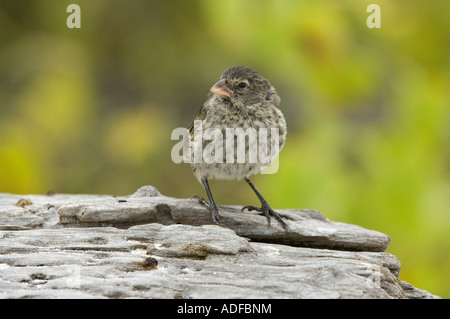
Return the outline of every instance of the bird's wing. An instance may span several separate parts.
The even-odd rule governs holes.
[[[190,135],[190,139],[193,140],[194,138],[194,122],[198,120],[203,121],[206,117],[207,110],[206,112],[207,106],[206,108],[207,103],[207,101],[200,109],[197,115],[194,120],[190,125],[188,129]]]
[[[278,108],[279,108],[280,104],[280,98],[276,91],[275,92],[275,88],[273,86],[267,91],[266,96],[266,100],[273,104]]]

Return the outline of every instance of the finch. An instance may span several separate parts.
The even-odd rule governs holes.
[[[220,132],[219,141],[215,141],[216,145],[222,145],[221,154],[216,148],[209,153],[215,160],[191,161],[193,172],[206,191],[208,201],[197,195],[193,196],[209,209],[215,222],[220,224],[220,215],[209,186],[208,179],[244,179],[255,193],[261,203],[261,207],[249,206],[243,206],[242,211],[246,209],[261,212],[267,219],[269,228],[272,216],[287,230],[287,225],[278,213],[274,211],[250,180],[249,176],[256,174],[269,165],[274,160],[285,143],[287,128],[285,118],[279,108],[280,98],[275,89],[268,80],[249,67],[245,66],[233,66],[224,71],[219,81],[212,86],[207,100],[203,105],[189,128],[190,139],[193,143],[199,133],[196,124],[200,127],[203,133],[210,129],[215,129]],[[257,155],[270,153],[268,157],[252,155],[252,151],[259,149]],[[202,138],[200,147],[205,150],[206,142]],[[229,132],[233,132],[231,138]],[[244,146],[238,144],[244,142]],[[264,137],[262,133],[267,133]]]

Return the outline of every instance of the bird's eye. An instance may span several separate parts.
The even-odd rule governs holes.
[[[238,85],[239,88],[244,88],[248,85],[244,82],[240,82]]]

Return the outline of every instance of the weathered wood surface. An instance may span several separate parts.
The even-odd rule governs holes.
[[[400,262],[392,255],[384,252],[390,240],[387,235],[357,226],[330,221],[317,211],[287,209],[277,210],[286,220],[289,228],[287,232],[273,219],[270,229],[264,216],[240,211],[241,207],[223,206],[219,208],[223,226],[214,225],[208,210],[194,199],[180,199],[163,196],[153,186],[144,186],[132,195],[123,197],[87,195],[22,195],[0,194],[0,298],[280,298],[434,298],[435,296],[399,280]]]

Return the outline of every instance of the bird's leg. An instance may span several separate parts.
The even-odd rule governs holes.
[[[201,204],[206,205],[210,212],[211,212],[212,216],[213,219],[216,224],[219,224],[219,218],[218,209],[216,205],[212,196],[207,178],[208,177],[203,177],[201,181],[206,192],[209,200],[209,202],[208,202],[202,197],[198,195],[194,195],[193,198],[197,198]]]
[[[240,210],[242,211],[246,209],[250,210],[248,211],[254,210],[258,211],[264,214],[267,219],[269,228],[270,226],[270,220],[272,215],[282,226],[285,230],[288,230],[288,227],[279,214],[272,209],[268,203],[253,184],[248,177],[244,177],[245,180],[253,190],[257,196],[261,203],[261,207],[249,206],[245,206]]]

